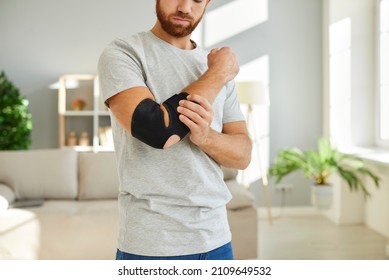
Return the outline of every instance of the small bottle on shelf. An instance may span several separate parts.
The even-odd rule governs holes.
[[[79,140],[79,146],[89,146],[90,144],[90,140],[87,132],[83,131],[85,132],[82,132]]]
[[[73,131],[71,131],[68,136],[68,146],[76,146],[77,144],[77,140],[76,133]]]

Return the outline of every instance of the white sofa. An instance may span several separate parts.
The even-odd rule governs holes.
[[[0,259],[87,259],[91,260],[98,259],[108,260],[115,258],[118,216],[117,207],[118,181],[114,154],[109,152],[99,153],[81,153],[68,149],[52,149],[50,150],[6,151],[0,152]],[[228,205],[228,216],[232,230],[235,258],[240,259],[252,259],[257,257],[257,213],[253,203],[253,196],[235,181],[236,171],[224,168],[225,180],[234,197]]]

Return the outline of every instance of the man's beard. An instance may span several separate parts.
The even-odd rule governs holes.
[[[200,22],[204,14],[196,21],[194,21],[194,18],[179,11],[175,14],[169,15],[165,14],[161,8],[159,1],[156,1],[156,11],[157,17],[164,31],[169,34],[173,36],[178,38],[185,37],[191,34],[195,29]],[[169,21],[169,17],[178,17],[189,20],[188,21],[189,25],[186,26],[175,24]]]

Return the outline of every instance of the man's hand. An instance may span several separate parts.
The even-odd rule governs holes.
[[[198,146],[202,145],[207,139],[211,129],[210,126],[212,122],[213,118],[213,110],[212,106],[209,101],[205,98],[201,96],[193,94],[188,96],[186,100],[181,100],[180,105],[177,110],[180,114],[180,120],[191,130],[189,135],[191,142]]]
[[[239,65],[237,59],[235,55],[229,47],[225,47],[219,48],[212,49],[208,56],[208,63],[209,71],[213,74],[221,77],[224,81],[224,83],[233,80],[239,71]]]
[[[198,146],[204,152],[221,165],[228,167],[240,169],[245,169],[250,164],[252,144],[249,137],[245,121],[240,121],[223,124],[222,132],[217,132],[210,127],[213,117],[214,112],[211,103],[205,98],[199,95],[190,94],[187,100],[181,100],[180,105],[177,109],[180,114],[179,118],[183,123],[189,127],[190,131],[189,135],[191,142]]]
[[[227,82],[233,80],[239,71],[239,65],[236,57],[229,47],[224,47],[222,48],[216,48],[212,50],[208,55],[208,68],[206,72],[196,81],[186,87],[182,91],[190,94],[191,95],[195,94],[204,97],[212,104],[217,95]]]

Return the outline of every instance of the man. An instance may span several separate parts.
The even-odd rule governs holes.
[[[138,33],[126,40],[115,40],[103,52],[99,61],[99,75],[102,94],[106,104],[110,109],[120,181],[119,210],[120,218],[117,259],[233,259],[230,233],[225,206],[232,196],[224,183],[220,165],[241,169],[246,168],[250,161],[251,147],[244,118],[239,108],[233,81],[239,69],[236,57],[229,48],[213,49],[208,55],[189,38],[191,34],[201,20],[210,0],[156,0],[157,21],[151,31]]]

